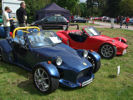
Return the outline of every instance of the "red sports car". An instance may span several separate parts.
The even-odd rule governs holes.
[[[97,31],[94,27],[84,27],[82,30],[82,31],[78,29],[76,30],[68,30],[68,27],[67,29],[62,31],[58,31],[57,34],[62,40],[64,43],[75,49],[81,49],[92,50],[97,52],[104,58],[108,59],[112,58],[116,55],[124,55],[126,52],[126,50],[128,46],[126,43],[127,41],[125,38],[121,37],[112,38],[104,35],[101,35],[101,33]]]

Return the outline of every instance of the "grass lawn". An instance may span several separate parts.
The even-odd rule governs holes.
[[[97,29],[100,31],[104,34],[112,37],[121,36],[125,37],[128,41],[128,45],[129,45],[128,51],[126,55],[113,58],[112,60],[108,60],[102,59],[102,65],[100,70],[95,74],[95,78],[93,82],[87,86],[83,88],[73,89],[69,89],[60,87],[54,92],[48,95],[45,95],[41,93],[33,86],[31,78],[31,74],[24,70],[20,68],[19,67],[4,63],[5,62],[0,62],[0,100],[133,100],[133,31],[117,29]],[[116,70],[119,65],[121,66],[121,72],[119,77],[114,77],[116,74]]]

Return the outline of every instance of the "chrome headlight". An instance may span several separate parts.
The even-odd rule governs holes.
[[[86,50],[84,50],[83,55],[83,56],[85,59],[88,55],[88,51]]]
[[[59,56],[56,60],[56,65],[59,66],[62,64],[62,60]]]

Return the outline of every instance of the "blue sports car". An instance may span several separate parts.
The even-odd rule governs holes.
[[[36,88],[43,93],[50,93],[57,89],[59,85],[59,83],[70,88],[81,87],[85,86],[92,82],[92,81],[94,77],[94,73],[97,72],[100,67],[100,57],[96,52],[83,50],[75,50],[66,45],[62,43],[61,39],[57,36],[55,32],[51,31],[42,31],[37,27],[21,27],[15,29],[12,35],[12,38],[4,39],[0,40],[0,61],[2,61],[17,65],[29,71],[33,72],[33,81]]]

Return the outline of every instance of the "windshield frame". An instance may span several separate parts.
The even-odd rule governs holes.
[[[97,31],[97,29],[93,27],[85,27],[84,26],[83,31],[85,31],[85,33],[89,36],[97,36],[101,35],[99,31]],[[90,29],[91,29],[91,30],[90,31]],[[87,33],[87,31],[88,31],[88,32]],[[90,33],[89,34],[89,32],[90,32]]]
[[[32,48],[42,48],[42,47],[54,46],[56,45],[62,43],[62,40],[57,35],[54,31],[45,31],[46,30],[38,31],[38,32],[34,32],[27,34],[27,37],[30,47],[32,47]],[[38,45],[37,44],[36,45],[31,43],[31,38],[33,38],[33,35],[35,36],[40,33],[39,32],[41,33],[42,36],[42,34],[45,35],[46,33],[47,32],[47,34],[49,33],[50,34],[50,32],[52,32],[52,34],[54,34],[54,36],[51,36],[51,37],[57,37],[57,39],[59,39],[60,42],[59,43],[52,43],[53,41],[52,40],[50,41],[51,43],[48,44],[46,45],[46,44],[44,44],[39,46],[39,44]],[[50,37],[47,37],[50,40]],[[34,42],[33,40],[32,42]],[[41,41],[40,44],[41,44]],[[32,36],[30,37],[30,36]],[[35,35],[34,34],[35,34]],[[45,41],[46,42],[46,41]],[[44,43],[44,42],[43,42]],[[48,42],[47,43],[48,43]]]

